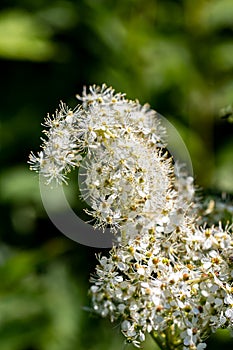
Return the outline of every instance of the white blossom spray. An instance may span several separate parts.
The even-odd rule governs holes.
[[[90,293],[94,312],[111,320],[120,322],[122,334],[138,348],[145,339],[146,333],[150,333],[162,349],[203,350],[206,346],[205,339],[219,328],[233,329],[233,240],[231,227],[208,227],[207,223],[199,227],[198,209],[200,205],[195,197],[193,178],[189,176],[185,170],[167,151],[166,132],[155,112],[147,105],[142,106],[139,102],[126,99],[125,94],[117,93],[106,85],[98,86],[93,85],[88,90],[84,88],[82,96],[76,95],[82,104],[72,110],[63,104],[53,117],[47,117],[45,124],[47,128],[41,151],[37,155],[31,154],[29,162],[32,170],[38,171],[49,185],[54,180],[59,184],[68,181],[67,176],[72,168],[81,167],[83,179],[81,186],[82,197],[91,207],[87,211],[95,220],[95,226],[104,230],[108,228],[117,235],[117,245],[113,246],[108,256],[98,256],[99,262],[91,281]]]

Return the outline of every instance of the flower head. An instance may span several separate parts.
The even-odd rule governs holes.
[[[130,245],[115,247],[111,250],[109,257],[100,257],[95,276],[91,280],[93,284],[90,290],[94,310],[103,317],[109,317],[111,321],[120,321],[122,333],[137,344],[142,342],[145,338],[146,333],[170,334],[170,341],[183,343],[183,349],[204,349],[206,345],[204,341],[209,334],[219,328],[233,327],[233,308],[232,285],[233,275],[231,261],[225,256],[231,256],[233,241],[233,235],[230,229],[225,231],[220,227],[205,230],[189,226],[186,231],[174,231],[169,240],[163,238],[157,239],[156,234],[148,230],[147,234],[133,240]],[[205,244],[208,235],[212,243],[207,246]]]
[[[125,98],[125,94],[118,93],[104,85],[100,86],[90,86],[88,93],[85,87],[82,96],[77,97],[82,101],[82,105],[78,105],[73,111],[62,103],[55,115],[46,119],[44,124],[47,128],[44,132],[47,138],[43,141],[42,150],[38,155],[30,154],[31,169],[38,171],[44,177],[46,182],[50,183],[55,179],[58,183],[67,182],[67,174],[73,168],[81,166],[85,178],[81,186],[83,198],[90,204],[92,210],[88,212],[96,219],[96,226],[105,228],[109,225],[112,230],[120,229],[122,238],[127,239],[141,233],[153,224],[152,230],[157,225],[160,232],[168,233],[179,223],[184,220],[183,214],[190,205],[190,194],[193,195],[191,181],[188,188],[186,174],[182,177],[174,170],[172,157],[166,152],[166,130],[162,126],[156,112],[150,109],[148,105],[142,106],[137,100],[133,101]]]

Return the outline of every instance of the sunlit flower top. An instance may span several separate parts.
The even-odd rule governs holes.
[[[88,93],[85,87],[81,97],[77,96],[83,103],[72,110],[62,103],[58,112],[45,120],[46,131],[44,131],[47,140],[43,140],[42,151],[36,155],[30,154],[31,169],[38,171],[44,176],[45,182],[49,184],[53,181],[67,183],[67,174],[72,168],[79,167],[84,179],[81,185],[81,193],[92,209],[87,212],[96,219],[95,226],[104,228],[108,226],[115,231],[120,229],[121,235],[125,239],[141,234],[151,226],[156,227],[159,232],[169,233],[179,223],[186,220],[184,216],[186,211],[190,209],[190,200],[193,195],[192,177],[180,176],[181,168],[173,160],[166,150],[166,130],[161,124],[156,112],[147,105],[142,106],[139,102],[126,99],[125,94],[117,93],[111,88],[95,85],[90,87]]]
[[[159,120],[156,116],[156,112],[150,109],[148,105],[141,106],[138,101],[133,101],[125,99],[125,94],[115,93],[113,88],[107,88],[104,83],[102,86],[91,86],[88,94],[85,87],[82,96],[76,95],[82,101],[82,105],[78,105],[74,110],[68,108],[63,102],[60,106],[60,108],[52,117],[48,116],[45,120],[45,125],[47,129],[44,132],[46,136],[46,140],[43,139],[42,151],[35,155],[32,153],[30,156],[31,169],[39,171],[46,178],[46,182],[49,183],[54,180],[59,183],[66,182],[66,176],[70,169],[79,165],[82,158],[81,152],[85,150],[86,152],[97,148],[101,145],[107,147],[109,141],[118,138],[124,138],[124,135],[133,134],[143,140],[147,140],[148,144],[164,147],[165,137],[166,131],[160,124]]]

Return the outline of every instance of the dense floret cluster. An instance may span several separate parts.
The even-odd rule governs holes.
[[[186,228],[174,230],[169,239],[161,236],[158,239],[156,233],[151,230],[146,234],[139,236],[129,244],[122,247],[116,247],[111,250],[110,257],[99,257],[99,265],[96,270],[96,276],[92,278],[93,285],[91,288],[94,310],[104,317],[108,317],[113,321],[121,321],[121,327],[123,334],[137,346],[145,339],[146,332],[151,333],[157,332],[161,339],[166,339],[167,345],[163,348],[170,349],[175,344],[183,344],[183,349],[201,349],[205,348],[204,340],[219,327],[233,328],[233,245],[232,232],[227,232],[220,227],[208,229],[198,229],[191,226]],[[169,332],[169,339],[165,338]]]

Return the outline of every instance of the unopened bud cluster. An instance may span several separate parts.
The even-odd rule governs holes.
[[[37,155],[31,154],[30,159],[31,169],[38,171],[44,176],[45,182],[50,183],[55,179],[58,183],[67,182],[67,174],[73,168],[81,166],[84,178],[82,185],[82,195],[92,209],[87,212],[95,218],[95,227],[109,228],[118,234],[118,246],[112,248],[108,257],[100,257],[95,276],[91,278],[92,285],[90,289],[94,311],[104,317],[120,322],[122,332],[128,341],[139,347],[144,340],[146,333],[150,333],[165,350],[174,348],[200,350],[206,348],[205,339],[218,328],[233,328],[233,240],[231,228],[197,226],[198,218],[198,204],[194,197],[193,178],[187,175],[185,169],[175,161],[166,150],[166,131],[156,113],[147,105],[141,106],[139,102],[126,99],[125,95],[104,86],[90,86],[88,91],[84,89],[82,96],[76,96],[83,102],[73,111],[63,104],[53,117],[48,117],[45,123],[48,128],[45,132],[46,138],[43,142],[42,149]]]

